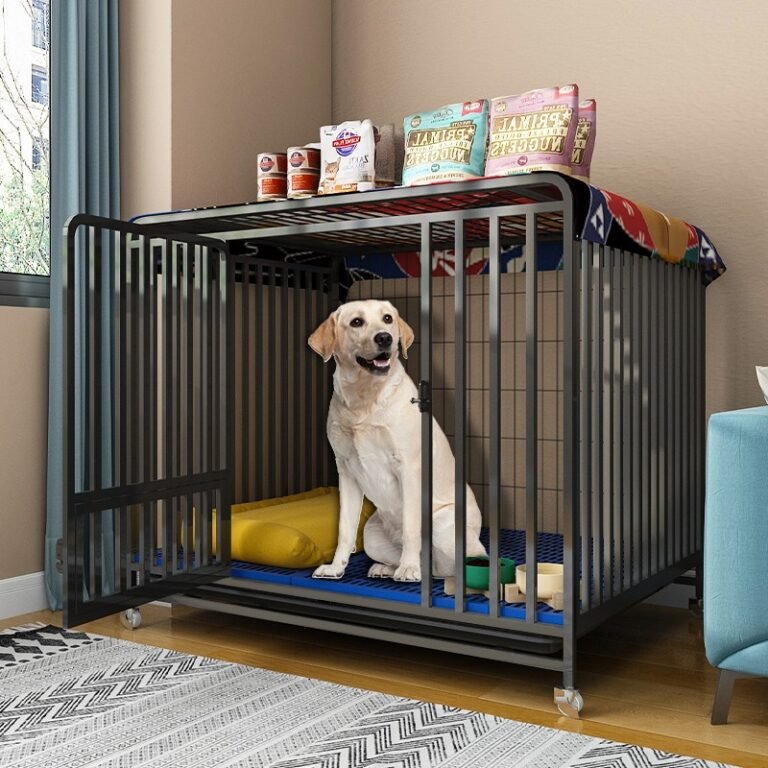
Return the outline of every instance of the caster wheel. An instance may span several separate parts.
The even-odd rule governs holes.
[[[133,630],[139,627],[142,621],[141,616],[140,609],[136,608],[132,608],[121,612],[120,617],[121,622],[125,628]]]
[[[583,708],[584,701],[582,696],[578,690],[570,688],[566,689],[555,688],[554,695],[554,702],[561,714],[574,719],[579,719],[579,714]]]

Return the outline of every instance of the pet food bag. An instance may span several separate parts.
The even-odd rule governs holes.
[[[494,98],[491,102],[490,135],[488,154],[485,170],[486,176],[500,176],[546,170],[570,174],[578,111],[578,85],[572,84],[564,86],[534,90],[518,95]]]
[[[403,140],[394,124],[389,123],[379,126],[374,126],[375,152],[375,184],[377,188],[394,186],[400,183],[402,173],[403,155]]]
[[[591,162],[594,149],[596,134],[596,101],[591,99],[579,101],[577,126],[572,156],[572,173],[574,177],[589,183],[590,176]]]
[[[374,189],[376,177],[375,156],[376,149],[375,130],[371,121],[367,119],[360,121],[348,121],[335,125],[323,126],[320,130],[321,145],[320,180],[318,191],[320,195],[370,190]]]
[[[448,181],[460,181],[483,176],[488,130],[488,101],[482,100],[447,105],[433,111],[410,115],[404,119],[405,151],[403,173],[403,184],[408,186]]]

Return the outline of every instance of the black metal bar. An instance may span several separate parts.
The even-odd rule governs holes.
[[[201,455],[200,434],[202,430],[201,419],[202,376],[200,350],[201,283],[202,255],[204,249],[193,244],[189,262],[188,287],[189,296],[188,313],[187,358],[191,367],[189,372],[188,379],[191,394],[188,418],[188,473],[195,473],[201,470]],[[188,499],[188,505],[191,510],[192,502]]]
[[[276,270],[272,264],[268,269],[268,327],[267,334],[268,338],[267,345],[267,402],[273,404],[268,410],[268,425],[267,432],[269,443],[273,452],[277,446],[276,405],[278,397],[276,383],[276,372],[277,368],[275,364],[276,346],[276,303],[275,292]],[[267,478],[269,496],[277,496],[279,485],[278,479],[283,469],[277,466],[278,462],[274,460],[274,469],[271,477]],[[285,440],[286,436],[284,434],[280,439]]]
[[[265,474],[268,470],[267,451],[264,446],[265,433],[264,424],[264,410],[268,405],[268,401],[263,397],[266,367],[264,360],[264,351],[266,344],[264,337],[264,310],[265,304],[263,292],[263,274],[261,265],[254,265],[254,275],[256,311],[256,325],[259,329],[259,334],[256,339],[255,360],[255,380],[254,385],[260,394],[255,400],[255,410],[256,456],[257,460],[255,498],[264,498],[267,494],[266,490],[268,481]],[[307,443],[314,443],[311,431],[307,437]],[[235,286],[232,284],[232,293]]]
[[[489,220],[489,264],[488,329],[489,379],[488,386],[489,414],[488,504],[487,509],[489,536],[489,616],[496,618],[499,614],[499,575],[500,553],[501,503],[501,346],[501,277],[500,254],[501,250],[500,231],[501,221],[497,218],[492,216]],[[535,227],[535,221],[530,225]]]
[[[661,380],[663,361],[661,355],[662,350],[661,341],[659,312],[661,312],[659,266],[657,261],[649,259],[649,277],[650,307],[649,311],[650,331],[650,359],[654,364],[650,371],[649,405],[650,409],[650,435],[649,446],[651,497],[651,566],[650,575],[662,571],[662,562],[660,557],[661,535],[661,497],[660,468],[661,463],[660,450],[661,396]]]
[[[216,281],[218,269],[210,249],[205,254],[208,267],[208,278],[206,282],[208,289],[208,295],[206,319],[207,326],[208,342],[210,349],[210,364],[207,369],[207,381],[206,392],[208,396],[206,402],[207,411],[206,428],[206,435],[208,442],[208,469],[219,467],[220,461],[221,441],[216,429],[217,423],[216,414],[221,402],[221,394],[219,390],[219,373],[221,369],[221,352],[219,335],[216,331],[216,316],[219,308],[218,303],[219,296]]]
[[[604,252],[601,246],[593,245],[592,250],[593,323],[592,344],[594,350],[592,375],[593,387],[591,470],[592,482],[593,556],[593,570],[595,601],[599,604],[604,601],[605,582],[604,551],[603,493],[604,472],[603,453],[604,432],[603,421],[603,395],[604,391],[603,370],[604,361],[603,330],[604,277],[603,273],[604,259]]]
[[[304,434],[303,428],[304,424],[301,417],[305,399],[304,394],[306,390],[302,387],[302,354],[306,352],[305,340],[301,331],[302,275],[300,270],[296,269],[292,272],[293,278],[291,296],[293,303],[293,332],[289,342],[293,348],[293,368],[291,400],[295,405],[291,408],[292,424],[291,434],[295,435]],[[293,493],[306,489],[302,483],[302,476],[304,469],[301,465],[301,446],[299,440],[293,439],[292,444],[293,449],[292,462],[292,482],[288,492]]]
[[[175,320],[174,313],[173,291],[174,289],[172,244],[168,241],[163,241],[161,248],[161,266],[163,274],[161,301],[165,316],[162,325],[162,335],[164,367],[164,400],[163,469],[160,473],[160,477],[170,478],[174,476],[173,469],[173,451],[172,446],[174,427],[174,415],[175,411],[174,396],[176,391],[173,373],[174,355],[173,329]]]
[[[694,346],[696,335],[696,330],[692,315],[692,292],[695,285],[694,281],[696,276],[693,270],[687,269],[685,276],[685,303],[684,310],[685,322],[684,345],[686,353],[685,358],[684,400],[685,406],[683,433],[683,452],[684,484],[685,494],[684,503],[686,526],[686,540],[685,555],[696,552],[694,528],[693,492],[692,481],[693,476],[692,465],[693,448],[692,443],[695,438],[695,434],[693,430],[693,417],[694,389],[699,384],[693,380],[694,366]]]
[[[216,372],[216,363],[215,342],[212,326],[213,306],[213,275],[211,274],[210,251],[205,249],[203,260],[203,334],[206,351],[204,398],[204,468],[209,471],[215,467],[215,461],[213,444],[214,402],[214,384]],[[203,546],[204,559],[200,563],[208,565],[210,550],[210,529],[211,523],[209,511],[205,505],[207,501],[204,497]]]
[[[647,578],[651,572],[652,529],[651,524],[651,479],[650,406],[649,400],[651,347],[650,342],[651,331],[650,304],[650,289],[649,258],[640,258],[638,262],[640,276],[639,280],[640,300],[640,383],[641,397],[640,410],[641,416],[640,445],[642,529],[643,533],[641,574],[643,579]]]
[[[454,608],[457,613],[463,613],[465,609],[465,593],[464,562],[466,554],[466,505],[467,501],[466,484],[466,394],[465,338],[466,324],[466,273],[464,255],[464,221],[457,221],[455,227],[455,240],[454,329],[455,336],[454,405],[455,506],[455,591]]]
[[[67,622],[80,600],[82,580],[82,559],[79,555],[76,517],[73,513],[74,505],[76,456],[75,421],[75,399],[77,395],[74,360],[77,347],[76,343],[75,302],[76,293],[75,270],[76,247],[75,228],[70,224],[65,230],[61,269],[62,282],[61,295],[63,311],[62,357],[63,369],[62,374],[64,385],[59,396],[62,409],[62,428],[60,444],[63,459],[62,494],[61,501],[64,511],[64,534],[66,538],[66,571],[62,580],[63,596],[63,620]]]
[[[114,464],[113,485],[127,484],[127,390],[129,377],[126,370],[128,366],[127,355],[128,305],[127,296],[127,258],[126,236],[121,233],[114,233],[117,241],[116,255],[114,313],[114,333],[113,340],[114,360],[113,379],[115,388],[114,397],[115,405],[113,421],[113,456]],[[118,509],[118,538],[116,542],[114,559],[115,571],[114,583],[121,594],[127,590],[131,553],[131,539],[128,521],[128,510],[121,505]]]
[[[581,285],[580,327],[581,337],[580,396],[580,421],[581,447],[579,460],[581,511],[580,533],[581,537],[581,581],[580,598],[582,611],[590,610],[592,603],[592,586],[595,582],[596,575],[590,550],[593,542],[592,478],[590,470],[593,435],[592,430],[592,400],[593,392],[591,376],[592,370],[592,297],[591,293],[592,279],[591,248],[587,241],[582,240],[579,251],[577,251]]]
[[[304,353],[305,364],[301,366],[302,376],[301,386],[303,392],[318,391],[312,388],[312,381],[316,364],[311,358],[316,356],[309,351],[306,340],[314,329],[312,325],[313,319],[312,313],[313,301],[313,273],[304,269],[304,293],[302,300],[304,307],[304,331],[300,346]],[[312,460],[312,445],[317,442],[313,437],[313,431],[312,404],[316,398],[310,397],[301,397],[301,428],[307,438],[304,442],[303,483],[304,490],[312,487],[314,476]]]
[[[615,566],[612,553],[614,537],[613,496],[613,423],[614,416],[613,381],[614,356],[613,351],[613,250],[607,247],[604,251],[603,316],[604,365],[603,372],[603,423],[604,427],[603,440],[603,545],[604,576],[606,592],[609,597],[613,597],[614,573]]]
[[[194,276],[197,268],[196,261],[196,255],[199,250],[198,246],[186,244],[185,248],[184,275],[184,285],[186,312],[185,343],[185,355],[186,367],[184,379],[187,391],[185,456],[182,474],[191,474],[195,473],[194,460],[195,412],[196,400],[198,396],[196,388],[195,342],[195,301]],[[185,563],[187,565],[188,542],[184,541]]]
[[[580,624],[579,579],[584,579],[583,564],[579,562],[580,504],[579,468],[581,435],[580,426],[579,373],[581,363],[579,351],[579,327],[580,305],[578,268],[579,260],[578,245],[575,241],[570,205],[568,212],[564,217],[563,238],[564,272],[563,325],[564,354],[563,367],[563,497],[565,516],[563,536],[564,550],[564,596],[563,687],[570,688],[575,687],[576,643]]]
[[[623,488],[622,467],[622,442],[623,428],[622,391],[622,375],[623,365],[621,341],[623,330],[621,296],[621,252],[611,248],[612,279],[611,290],[611,320],[612,336],[611,341],[612,361],[610,382],[612,402],[611,471],[611,537],[613,550],[612,561],[612,596],[620,594],[622,587],[623,544],[624,524],[622,510],[622,492]]]
[[[662,329],[664,342],[664,351],[662,371],[664,384],[663,389],[664,419],[662,432],[663,446],[663,456],[662,473],[664,494],[663,499],[664,538],[663,545],[663,562],[665,567],[671,566],[674,561],[673,550],[673,530],[674,524],[672,490],[673,483],[671,461],[673,410],[672,378],[674,365],[672,340],[673,336],[673,310],[672,306],[673,294],[666,262],[659,261],[662,274],[664,308]]]
[[[697,432],[696,444],[698,453],[697,470],[697,500],[696,509],[697,531],[697,551],[701,551],[703,534],[704,504],[705,450],[706,420],[706,406],[704,385],[706,368],[706,300],[705,287],[698,281],[696,292],[699,300],[698,313],[698,327],[697,334],[698,344],[697,385],[696,390],[698,401],[698,411],[696,420]]]
[[[631,469],[631,493],[630,502],[632,510],[633,528],[631,547],[633,563],[632,585],[640,582],[643,577],[643,528],[642,505],[644,491],[642,483],[642,430],[641,411],[642,391],[640,377],[642,369],[641,333],[641,299],[643,290],[640,259],[630,253],[630,277],[628,283],[631,311],[631,368],[630,399],[632,413]]]
[[[102,356],[104,325],[102,285],[103,275],[102,250],[102,229],[90,230],[91,238],[91,247],[89,256],[92,300],[89,322],[92,329],[90,362],[92,387],[90,409],[92,420],[91,444],[93,473],[90,480],[95,487],[101,487],[103,483],[103,469],[102,465],[104,417],[103,411],[106,405],[102,396],[103,378],[103,365]]]
[[[288,347],[290,343],[288,339],[288,302],[290,297],[289,276],[288,266],[283,266],[281,272],[280,311],[280,321],[279,326],[281,352],[278,356],[280,376],[280,385],[276,393],[281,403],[281,451],[280,470],[281,476],[280,492],[283,496],[289,492],[289,442],[290,438],[288,414],[290,398],[289,393],[289,364]]]
[[[217,249],[218,259],[218,279],[220,303],[219,326],[220,343],[224,346],[224,361],[219,372],[220,390],[219,433],[224,450],[220,467],[225,473],[227,480],[221,487],[217,506],[218,514],[218,563],[229,564],[231,557],[231,508],[234,496],[234,422],[235,418],[232,381],[234,381],[235,351],[232,316],[234,309],[234,294],[229,276],[231,265],[229,254],[221,249]]]
[[[429,608],[431,604],[432,578],[432,527],[433,493],[433,422],[431,398],[432,358],[432,255],[431,227],[429,223],[424,223],[421,228],[420,271],[420,327],[421,381],[419,391],[421,418],[421,451],[422,457],[421,480],[421,545],[420,549],[421,583],[420,604],[422,608]]]
[[[162,438],[162,447],[160,465],[157,469],[157,477],[170,480],[175,477],[173,457],[175,436],[175,421],[177,417],[177,407],[175,395],[178,391],[174,373],[176,361],[175,348],[175,326],[178,321],[174,299],[175,291],[175,258],[173,244],[171,240],[163,240],[158,242],[160,262],[163,278],[159,296],[160,308],[158,315],[158,322],[162,330],[161,342],[162,346],[160,362],[163,366],[164,395],[161,400],[163,412],[164,427],[160,427]],[[170,494],[157,502],[158,512],[162,511],[161,539],[162,569],[166,576],[173,572],[173,568],[169,527],[166,520],[169,516]]]
[[[632,583],[634,568],[634,552],[633,548],[634,528],[634,517],[632,501],[632,476],[631,451],[634,424],[632,418],[631,398],[632,354],[631,336],[632,326],[632,291],[628,271],[631,264],[630,255],[622,250],[620,254],[621,295],[621,417],[620,440],[621,466],[621,501],[619,512],[622,523],[622,576],[620,587],[622,591],[630,587]]]
[[[538,514],[538,347],[539,338],[538,317],[538,287],[536,218],[529,214],[526,218],[526,237],[524,253],[526,275],[525,280],[526,393],[526,470],[525,474],[526,520],[526,624],[537,622],[537,584],[538,554],[537,550]]]
[[[159,383],[162,362],[158,349],[158,329],[162,322],[162,314],[158,304],[157,274],[158,270],[156,254],[150,241],[149,259],[146,266],[148,283],[147,288],[149,344],[147,348],[150,395],[147,405],[149,412],[150,433],[149,438],[149,460],[151,472],[146,479],[158,477],[161,470],[161,458],[159,454],[158,436],[161,420],[158,403],[160,395],[159,390]]]
[[[238,472],[240,482],[235,491],[240,499],[252,499],[250,484],[251,468],[251,460],[249,446],[251,437],[250,424],[250,417],[251,385],[249,378],[251,344],[250,340],[252,324],[250,313],[250,265],[244,261],[241,265],[242,274],[241,291],[241,315],[242,325],[241,330],[242,338],[236,362],[241,368],[239,401],[241,405],[241,416],[239,429],[241,440],[241,456]],[[255,306],[259,306],[257,297]]]

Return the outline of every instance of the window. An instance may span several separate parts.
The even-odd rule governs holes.
[[[47,51],[49,47],[49,8],[47,0],[33,0],[32,7],[32,36],[33,46]]]
[[[44,68],[32,65],[32,101],[39,104],[48,105],[48,73]]]
[[[0,0],[1,11],[0,16],[0,304],[26,303],[30,296],[30,287],[46,281],[49,273],[50,216],[49,153],[49,44],[50,8],[48,0]]]
[[[48,141],[44,141],[34,140],[32,146],[31,165],[33,171],[39,171],[47,169],[47,159],[49,151],[49,145]]]

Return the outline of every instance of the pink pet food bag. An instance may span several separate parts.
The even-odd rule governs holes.
[[[590,180],[591,163],[596,137],[596,101],[592,99],[580,101],[578,108],[578,119],[572,157],[572,173],[574,177],[586,182]]]
[[[570,174],[578,111],[578,85],[572,84],[551,88],[532,90],[519,95],[494,98],[491,102],[490,127],[490,138],[485,171],[486,176],[500,176],[546,170]]]

